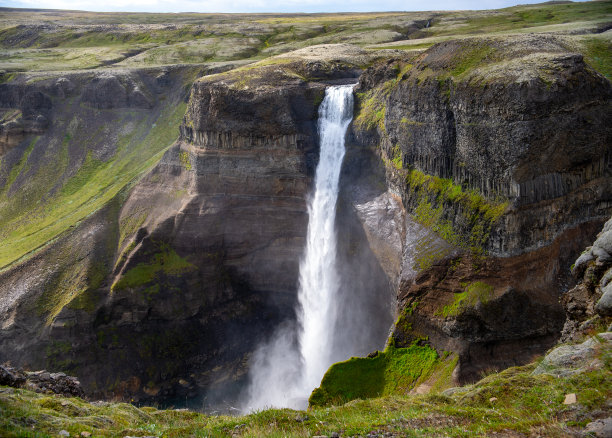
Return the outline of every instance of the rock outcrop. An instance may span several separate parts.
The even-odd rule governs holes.
[[[562,334],[561,341],[571,341],[579,339],[588,333],[599,328],[604,327],[612,321],[612,258],[610,254],[612,250],[612,218],[605,223],[605,224],[592,245],[587,247],[576,260],[571,270],[578,283],[571,289],[562,295],[561,300],[567,316]]]
[[[44,370],[32,372],[28,372],[8,366],[0,366],[0,385],[26,389],[32,391],[44,393],[53,393],[66,396],[84,397],[84,392],[77,378],[61,373],[50,373]]]
[[[612,332],[603,332],[586,340],[580,344],[574,345],[563,345],[556,348],[549,352],[533,372],[534,375],[543,374],[548,374],[557,377],[565,377],[605,367],[600,352],[612,350]]]

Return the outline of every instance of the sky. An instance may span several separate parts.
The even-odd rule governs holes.
[[[354,0],[348,1],[326,0],[177,0],[26,0],[0,0],[0,7],[67,9],[105,12],[110,11],[153,12],[243,12],[247,13],[258,12],[352,12],[383,11],[411,11],[477,9],[495,9],[522,4],[542,2],[539,0],[377,0]]]

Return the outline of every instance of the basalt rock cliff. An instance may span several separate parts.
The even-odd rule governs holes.
[[[388,187],[402,199],[403,206],[417,222],[436,231],[450,246],[445,249],[430,246],[409,249],[415,257],[402,265],[398,290],[400,314],[392,335],[396,346],[406,346],[416,341],[429,343],[440,352],[452,351],[460,357],[453,377],[460,382],[476,379],[482,371],[526,363],[555,343],[566,319],[559,299],[574,283],[569,267],[610,216],[612,187],[610,146],[612,133],[608,121],[612,114],[610,81],[586,65],[583,58],[554,37],[528,36],[505,39],[480,39],[441,43],[418,55],[389,61],[366,70],[356,91],[361,100],[351,138],[357,148],[376,145],[386,166]],[[414,264],[421,270],[414,277]]]

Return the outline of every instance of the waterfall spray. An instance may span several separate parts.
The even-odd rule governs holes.
[[[251,366],[251,378],[246,409],[250,410],[273,406],[303,408],[310,393],[320,382],[326,370],[332,363],[333,329],[336,321],[337,295],[339,280],[336,265],[336,244],[335,219],[341,166],[345,151],[345,138],[346,130],[352,119],[353,103],[352,85],[328,87],[319,111],[320,156],[315,177],[314,193],[308,205],[309,221],[305,254],[300,264],[298,324],[297,330],[285,327],[278,330],[270,342],[262,346],[256,351]]]

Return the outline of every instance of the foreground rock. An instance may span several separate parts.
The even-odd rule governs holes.
[[[612,250],[612,217],[605,224],[592,245],[587,247],[576,260],[572,268],[572,272],[578,281],[577,285],[562,295],[561,301],[565,309],[567,317],[563,328],[562,341],[570,341],[579,339],[589,332],[600,327],[606,327],[612,320],[612,259],[609,254]]]
[[[50,373],[44,370],[43,371],[29,372],[4,365],[0,365],[0,385],[22,388],[37,392],[44,393],[50,392],[68,397],[73,396],[80,397],[84,397],[84,392],[77,378],[61,373]]]
[[[563,345],[556,348],[547,354],[543,360],[533,372],[534,375],[541,374],[548,374],[557,377],[565,377],[604,367],[604,364],[600,358],[602,350],[612,350],[612,332],[604,332],[581,343],[576,345]]]

